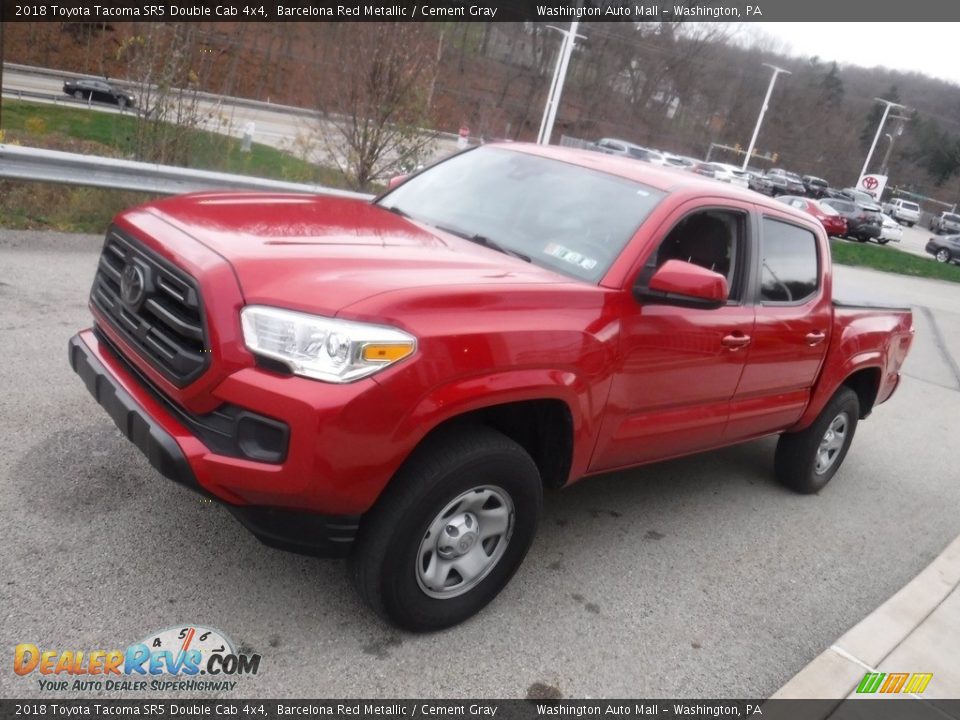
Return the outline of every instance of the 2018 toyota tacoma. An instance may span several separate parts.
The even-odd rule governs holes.
[[[222,502],[266,544],[307,553],[351,556],[354,583],[371,607],[398,625],[418,631],[447,627],[474,614],[502,590],[528,551],[537,527],[544,487],[562,487],[583,477],[779,434],[775,466],[782,482],[802,494],[820,491],[842,464],[859,421],[894,393],[913,335],[911,311],[846,305],[833,301],[830,250],[823,228],[814,218],[760,195],[667,168],[585,151],[514,144],[469,150],[408,178],[373,201],[290,194],[204,193],[148,203],[119,214],[107,234],[89,301],[94,325],[71,338],[68,359],[99,403],[160,473]]]

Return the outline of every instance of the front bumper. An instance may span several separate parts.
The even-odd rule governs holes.
[[[162,404],[138,387],[133,377],[126,373],[116,358],[110,357],[91,331],[86,331],[71,338],[68,345],[69,360],[72,368],[79,375],[94,398],[107,412],[120,430],[147,458],[152,466],[164,476],[195,491],[221,501],[240,522],[263,542],[269,546],[305,554],[330,557],[347,555],[355,538],[360,519],[358,515],[342,515],[332,516],[286,508],[227,502],[201,485],[188,458],[203,458],[208,465],[211,461],[211,453]],[[223,458],[234,463],[243,462],[230,458]]]

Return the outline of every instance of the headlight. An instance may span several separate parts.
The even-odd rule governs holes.
[[[241,311],[242,328],[246,347],[253,353],[274,359],[287,365],[295,374],[327,382],[346,383],[371,375],[412,354],[416,349],[416,338],[395,328],[347,321],[270,307],[251,305]]]

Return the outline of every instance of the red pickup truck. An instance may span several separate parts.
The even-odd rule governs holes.
[[[495,597],[517,569],[535,537],[544,487],[561,487],[587,476],[780,434],[774,466],[781,480],[799,493],[821,490],[842,464],[858,422],[893,393],[913,336],[910,310],[842,305],[833,300],[829,241],[816,219],[763,196],[676,170],[586,151],[512,144],[469,150],[412,176],[372,202],[292,194],[207,193],[154,202],[122,212],[108,232],[90,297],[94,324],[70,339],[69,361],[99,403],[160,473],[221,502],[267,545],[318,555],[351,555],[353,579],[364,599],[385,618],[411,630],[433,630],[463,621]]]

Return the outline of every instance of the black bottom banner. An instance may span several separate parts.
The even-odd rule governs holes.
[[[532,720],[544,718],[719,718],[761,718],[765,720],[915,720],[960,720],[960,700],[928,700],[912,698],[877,698],[849,700],[478,700],[140,700],[0,700],[0,718],[103,718],[126,717],[181,718],[235,718],[242,720],[265,718],[335,718],[339,720],[373,720],[419,718],[434,720],[461,718],[512,720]]]

